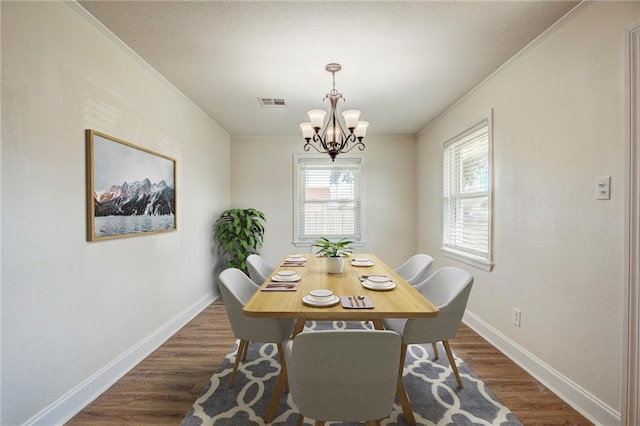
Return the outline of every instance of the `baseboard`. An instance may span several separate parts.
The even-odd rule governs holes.
[[[100,395],[180,329],[211,303],[215,300],[216,294],[209,293],[181,312],[112,362],[108,364],[23,424],[28,425],[62,425]]]
[[[469,311],[466,311],[462,321],[507,356],[564,401],[596,425],[612,426],[621,424],[621,414],[558,372],[538,358]]]

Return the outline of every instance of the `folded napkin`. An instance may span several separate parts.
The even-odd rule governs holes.
[[[306,266],[306,262],[304,261],[299,261],[301,262],[295,261],[285,261],[280,265],[283,266],[291,266],[293,267],[298,266],[302,267]]]
[[[260,289],[263,291],[297,291],[298,287],[298,282],[291,282],[287,283],[283,282],[269,282]]]
[[[375,307],[368,296],[364,296],[364,299],[359,299],[353,296],[341,296],[341,303],[343,308],[350,309],[371,309]]]

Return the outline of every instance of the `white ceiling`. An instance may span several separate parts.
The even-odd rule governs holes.
[[[319,1],[252,2],[246,1],[99,1],[79,1],[79,3],[233,136],[283,136],[300,134],[298,123],[308,120],[306,112],[311,109],[328,109],[321,99],[332,87],[331,74],[325,71],[326,63],[337,62],[344,68],[336,74],[336,87],[347,100],[339,109],[362,109],[361,119],[371,122],[368,135],[413,135],[482,81],[576,5],[578,1],[404,1],[339,2]],[[288,108],[261,108],[257,97],[285,98]]]

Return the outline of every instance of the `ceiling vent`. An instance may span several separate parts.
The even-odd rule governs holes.
[[[285,108],[287,107],[285,99],[281,98],[263,98],[259,97],[258,99],[261,106],[267,108]]]

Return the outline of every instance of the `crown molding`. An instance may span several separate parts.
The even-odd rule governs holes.
[[[460,103],[505,69],[539,45],[547,38],[563,26],[590,5],[595,0],[583,0],[542,33],[523,48],[472,89],[424,126],[425,127],[416,134],[419,136],[427,130],[431,125],[435,123],[453,109]]]
[[[230,137],[232,136],[216,122],[205,112],[189,98],[154,68],[141,57],[123,41],[118,37],[88,11],[84,8],[75,0],[64,0],[64,2],[100,32],[117,47],[129,56],[152,76],[184,100],[190,104],[227,135]]]

